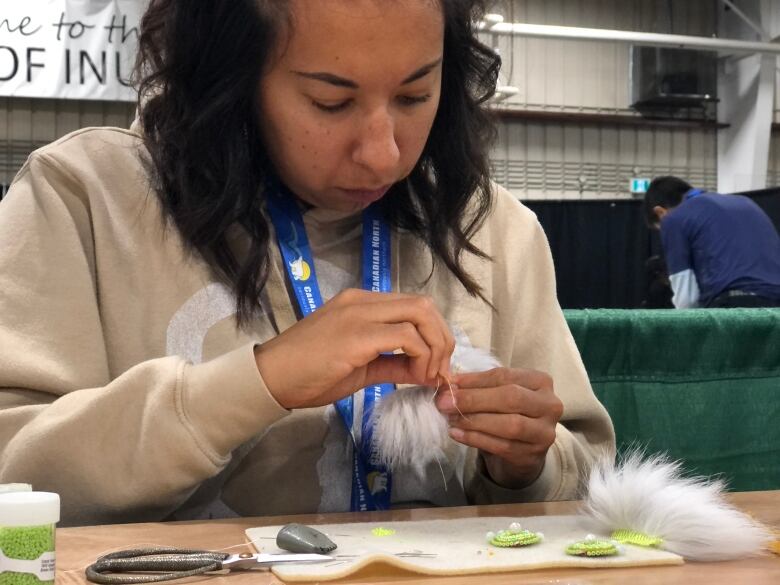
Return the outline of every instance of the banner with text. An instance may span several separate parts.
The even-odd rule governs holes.
[[[138,44],[138,24],[147,4],[144,0],[3,0],[0,4],[0,96],[123,101],[135,101],[135,93],[129,83]]]

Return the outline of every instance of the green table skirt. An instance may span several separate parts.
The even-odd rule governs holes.
[[[612,416],[620,451],[634,445],[644,446],[649,452],[665,452],[675,459],[681,459],[690,473],[723,477],[734,491],[780,489],[780,309],[705,309],[697,310],[566,310],[565,315],[582,356],[596,394]]]

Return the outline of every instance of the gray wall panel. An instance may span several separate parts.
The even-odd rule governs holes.
[[[14,98],[2,97],[0,101],[0,184],[8,184],[24,162],[31,151],[78,129],[93,126],[109,126],[128,127],[134,117],[135,109],[133,104],[104,102]]]
[[[707,188],[714,188],[717,181],[717,138],[715,130],[584,125],[576,122],[547,122],[507,120],[501,122],[501,138],[492,155],[496,178],[521,198],[604,198],[627,197],[630,177],[651,177],[663,174],[677,174]],[[519,94],[501,103],[503,108],[573,113],[633,114],[629,107],[629,50],[628,45],[608,42],[543,40],[500,37],[499,46],[505,63],[503,73],[506,80],[520,89]],[[716,30],[718,3],[714,0],[687,0],[681,3],[662,0],[575,0],[569,1],[509,0],[495,3],[495,9],[511,21],[532,23],[709,36]]]

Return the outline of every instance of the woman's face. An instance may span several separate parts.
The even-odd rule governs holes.
[[[260,81],[260,122],[266,147],[281,179],[300,199],[317,207],[345,211],[359,211],[382,197],[392,184],[408,176],[420,157],[435,117],[440,97],[444,25],[441,3],[433,0],[290,0],[293,19],[291,37],[282,40],[283,51]]]

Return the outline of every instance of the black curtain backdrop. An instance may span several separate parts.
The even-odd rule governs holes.
[[[559,300],[563,308],[621,308],[638,307],[644,297],[646,286],[644,262],[654,251],[654,235],[645,227],[641,214],[641,202],[632,200],[608,201],[584,201],[524,201],[525,205],[535,212],[549,239],[556,271]]]
[[[780,187],[758,191],[748,192],[742,194],[750,197],[767,213],[774,223],[780,233]]]
[[[645,263],[648,258],[662,253],[657,233],[647,228],[644,223],[641,200],[617,200],[609,201],[587,200],[561,201],[523,201],[525,205],[535,212],[549,239],[556,271],[559,300],[563,308],[638,308],[646,297],[650,280],[646,273]],[[780,188],[742,194],[752,197],[766,211],[780,231]]]

